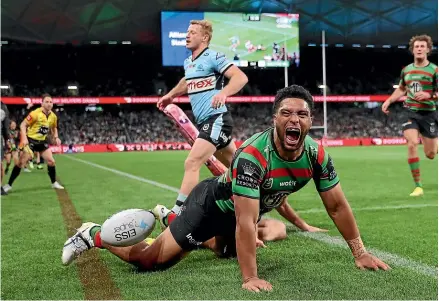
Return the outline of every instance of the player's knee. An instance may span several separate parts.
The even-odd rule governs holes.
[[[47,160],[47,165],[50,166],[55,166],[55,162],[56,163],[54,159],[51,159]]]
[[[415,139],[411,139],[407,141],[407,145],[410,151],[411,150],[415,150],[417,147],[418,143]]]
[[[435,158],[436,154],[436,152],[432,151],[427,151],[425,154],[427,158],[433,160]]]
[[[202,162],[199,162],[201,161],[195,158],[189,157],[185,160],[184,165],[185,172],[186,171],[197,171],[201,168]]]

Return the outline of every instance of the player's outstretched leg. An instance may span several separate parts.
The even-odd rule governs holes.
[[[155,270],[168,268],[175,264],[187,254],[177,243],[168,227],[156,240],[148,239],[132,246],[124,247],[115,247],[107,244],[100,239],[100,225],[92,223],[84,223],[78,230],[76,234],[68,239],[64,245],[62,256],[62,262],[65,266],[71,263],[82,254],[86,251],[94,247],[106,249],[124,261],[132,264],[144,270]]]
[[[14,182],[19,175],[21,171],[22,168],[26,165],[28,161],[31,156],[28,152],[24,151],[21,154],[20,159],[17,165],[14,165],[10,176],[7,184],[3,186],[3,188],[5,192],[9,192],[12,188],[12,186]]]

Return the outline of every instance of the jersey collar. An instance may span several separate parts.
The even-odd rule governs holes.
[[[192,62],[196,60],[198,58],[207,50],[208,50],[209,47],[204,48],[200,53],[199,53],[197,57],[193,58],[192,57]]]

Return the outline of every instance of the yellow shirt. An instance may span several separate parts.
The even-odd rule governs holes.
[[[43,112],[41,107],[31,112],[26,118],[26,121],[28,125],[27,134],[28,137],[35,140],[44,141],[49,133],[49,129],[53,129],[57,127],[57,117],[55,113],[51,112],[47,115]]]

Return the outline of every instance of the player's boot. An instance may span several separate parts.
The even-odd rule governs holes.
[[[61,189],[61,190],[65,188],[56,181],[53,183],[52,184],[52,188],[57,189]]]
[[[167,218],[168,216],[171,212],[171,210],[167,209],[165,206],[161,205],[157,205],[152,211],[154,215],[159,222],[162,230],[165,230],[168,226]]]
[[[8,184],[7,184],[2,187],[5,192],[8,193],[12,188],[13,187]]]
[[[5,188],[1,187],[1,195],[7,195],[8,193],[3,189]]]
[[[22,169],[24,170],[22,171],[29,173],[32,171],[26,167]]]
[[[414,197],[421,196],[424,194],[423,189],[422,187],[416,187],[412,193],[409,195]]]
[[[84,252],[94,247],[94,242],[90,232],[92,228],[99,225],[91,222],[87,222],[82,224],[80,228],[77,229],[77,233],[68,239],[65,243],[63,248],[62,257],[62,261],[63,265],[68,265],[72,262]]]
[[[43,164],[41,163],[40,162],[37,166],[38,171],[39,170],[43,169]]]
[[[28,165],[30,169],[34,169],[34,165],[33,161],[29,161],[29,164]]]

